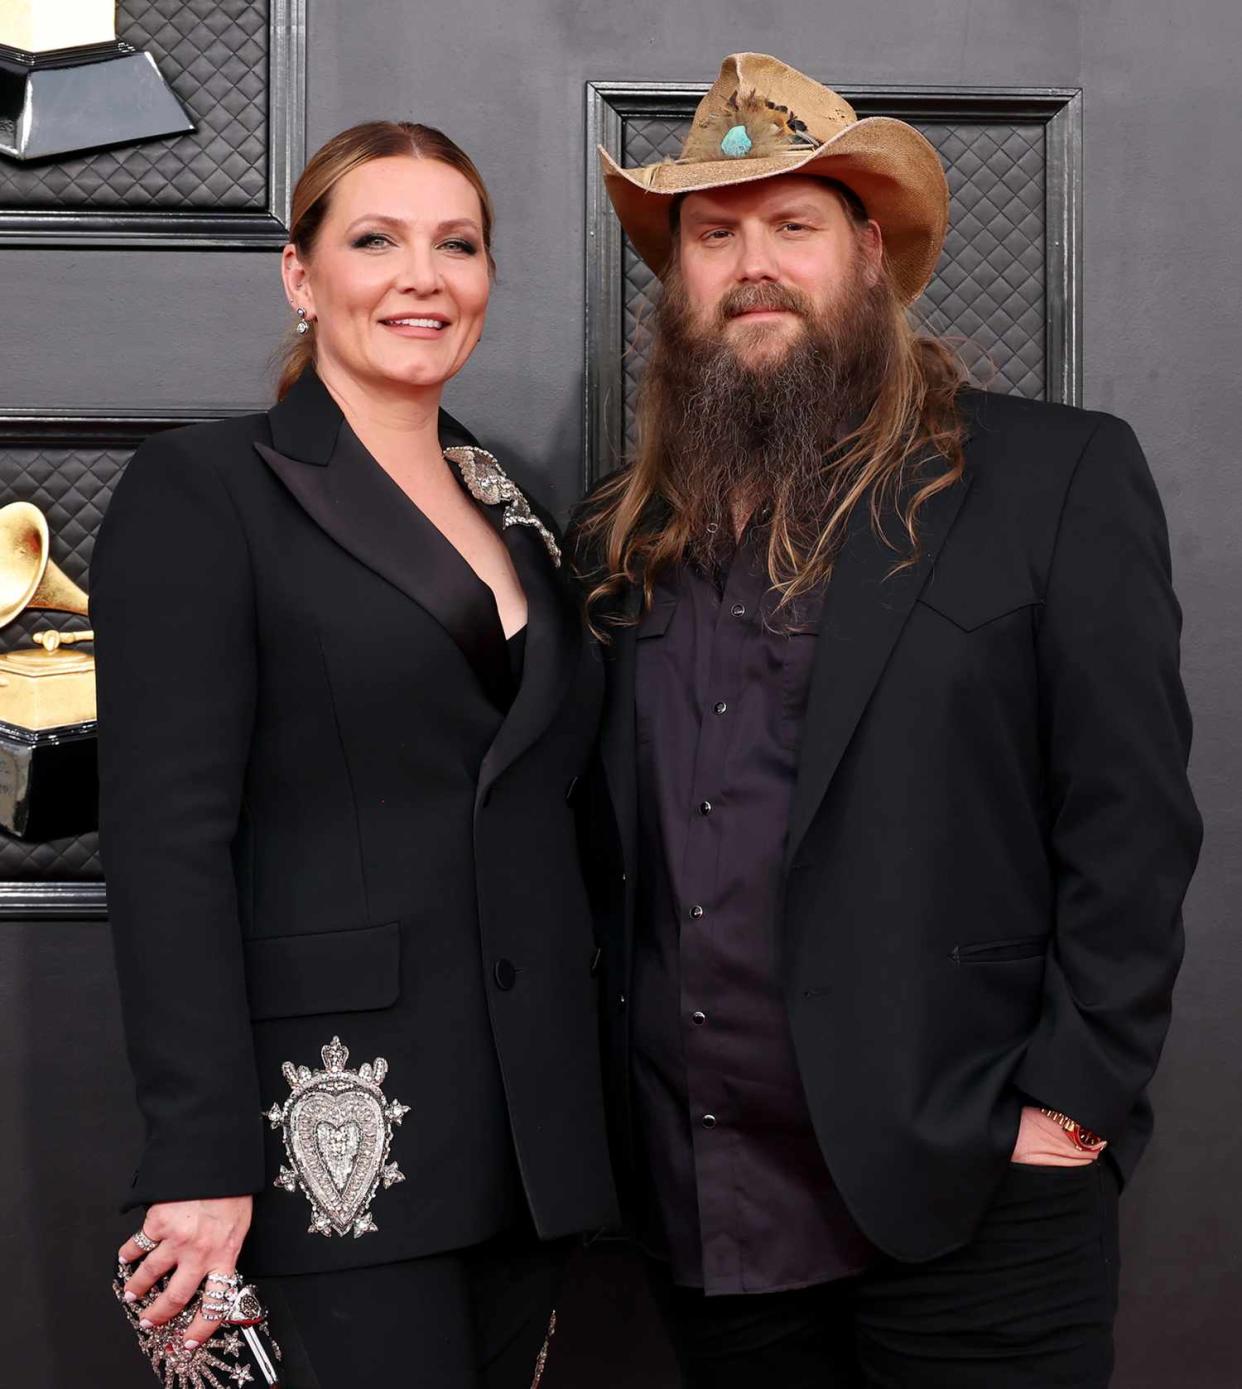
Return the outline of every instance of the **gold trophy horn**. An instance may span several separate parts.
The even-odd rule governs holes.
[[[62,633],[52,630],[33,634],[38,648],[0,653],[0,720],[29,729],[40,730],[90,722],[95,718],[94,663],[90,654],[57,649],[93,639],[93,632]],[[19,501],[0,507],[0,626],[6,625],[27,609],[51,610],[83,615],[88,612],[88,595],[49,558],[50,538],[44,514],[31,503]]]
[[[6,625],[27,608],[59,611],[82,615],[88,613],[88,595],[49,559],[50,537],[46,517],[32,503],[18,501],[0,508],[0,626]]]

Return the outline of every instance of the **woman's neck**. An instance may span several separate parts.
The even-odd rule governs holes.
[[[408,474],[411,468],[443,466],[438,431],[441,386],[387,389],[353,378],[344,378],[329,366],[320,370],[321,380],[340,408],[352,430],[379,464],[393,475]]]

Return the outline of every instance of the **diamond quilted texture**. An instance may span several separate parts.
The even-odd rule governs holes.
[[[27,500],[38,506],[47,517],[51,536],[51,557],[70,579],[85,588],[98,525],[119,477],[133,451],[131,447],[11,447],[0,447],[0,491],[4,501]],[[103,878],[95,834],[41,843],[28,843],[0,834],[0,881],[88,880]],[[34,631],[52,625],[67,631],[87,626],[84,618],[51,613],[24,613],[5,629],[0,641],[5,649],[28,644]]]
[[[1046,393],[1045,208],[1045,134],[1041,123],[915,123],[937,149],[945,165],[951,193],[950,229],[939,267],[915,311],[930,331],[952,340],[975,379],[989,388],[1041,399]],[[633,446],[633,405],[648,351],[655,278],[626,240],[623,253],[625,347],[623,361],[627,449]],[[623,131],[623,163],[632,166],[678,155],[689,121],[657,117],[627,120]]]
[[[267,205],[269,0],[119,0],[117,35],[138,49],[148,51],[197,124],[197,130],[186,135],[40,164],[20,164],[0,157],[0,207],[23,209],[156,209],[265,210]]]

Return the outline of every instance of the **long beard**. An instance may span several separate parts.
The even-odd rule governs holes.
[[[780,516],[791,538],[811,544],[827,522],[832,492],[832,456],[840,439],[866,418],[888,369],[895,338],[891,292],[884,278],[869,288],[860,273],[852,277],[848,290],[826,310],[818,310],[801,292],[773,283],[737,286],[723,297],[711,323],[695,324],[680,277],[674,271],[663,288],[644,388],[663,442],[663,494],[687,525],[687,558],[709,571],[727,562],[735,548],[735,518]],[[736,314],[758,308],[785,309],[800,315],[801,327],[787,346],[757,340],[777,330],[762,324],[738,326],[738,351],[726,333]],[[753,334],[757,351],[743,355]]]

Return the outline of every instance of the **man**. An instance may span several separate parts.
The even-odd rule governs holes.
[[[676,163],[626,171],[604,156],[609,194],[632,243],[663,280],[632,462],[594,491],[578,522],[578,558],[610,677],[602,760],[620,854],[609,874],[604,966],[622,1168],[631,1171],[631,1215],[652,1263],[687,1383],[694,1386],[1105,1386],[1117,1281],[1116,1202],[1151,1129],[1145,1089],[1159,1057],[1182,947],[1180,909],[1201,836],[1185,773],[1190,724],[1178,672],[1179,623],[1160,502],[1131,429],[1109,416],[965,389],[949,352],[910,331],[904,309],[924,289],[944,240],[949,195],[935,151],[909,125],[857,117],[836,94],[763,54],[727,58]]]

